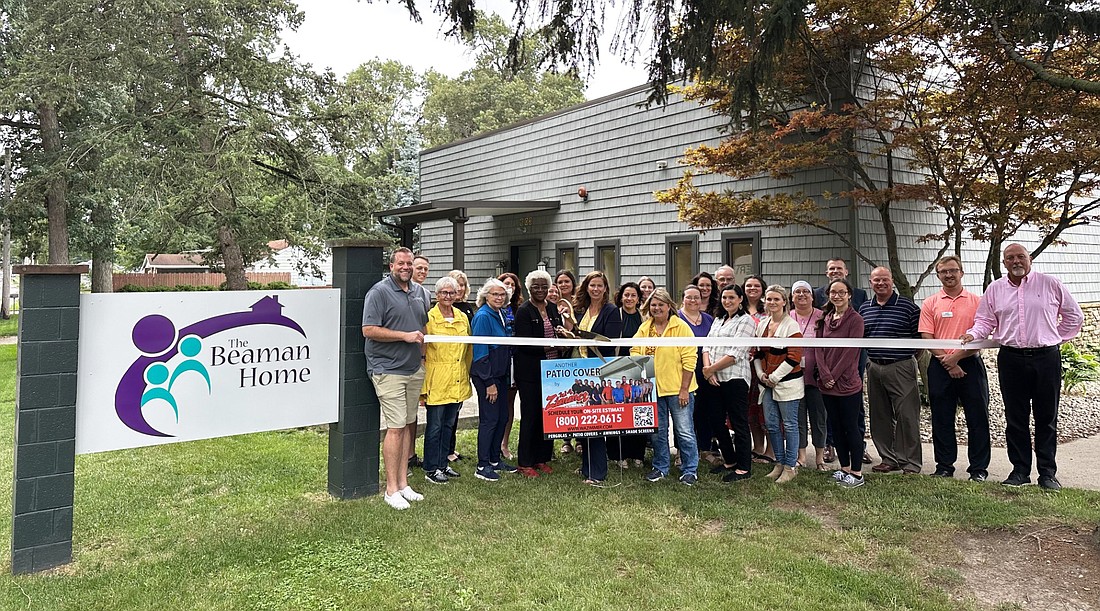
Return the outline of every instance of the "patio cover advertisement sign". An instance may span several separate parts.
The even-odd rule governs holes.
[[[88,453],[335,422],[338,418],[339,314],[339,290],[313,290],[182,293],[91,294],[81,295],[77,390],[76,453]]]
[[[544,438],[548,439],[646,433],[657,431],[653,361],[651,356],[628,356],[609,359],[595,358],[546,360],[541,362]]]

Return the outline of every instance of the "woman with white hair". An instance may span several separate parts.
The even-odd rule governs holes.
[[[444,485],[451,478],[460,476],[446,463],[445,456],[462,403],[471,396],[469,378],[472,355],[471,344],[430,342],[425,345],[425,379],[422,391],[427,417],[424,441],[424,456],[423,467],[428,481]],[[457,280],[445,275],[435,283],[436,305],[429,311],[425,333],[430,335],[469,336],[471,331],[469,318],[454,305],[460,290]]]
[[[509,386],[511,355],[509,346],[476,344],[473,347],[473,360],[471,375],[479,403],[479,420],[477,445],[478,461],[475,477],[487,481],[497,481],[500,477],[497,471],[514,472],[518,469],[501,461],[501,444],[509,411],[507,398]],[[505,284],[498,279],[489,279],[478,292],[477,299],[478,308],[472,322],[472,336],[508,337],[503,309],[508,303],[510,294]]]
[[[469,284],[467,275],[462,270],[451,270],[447,275],[456,281],[458,288],[458,294],[452,307],[464,313],[471,322],[475,311],[473,305],[467,300],[470,292]],[[451,435],[447,444],[447,458],[449,463],[460,461],[465,457],[457,452],[457,434],[459,414],[455,413],[451,430]]]
[[[542,474],[548,474],[553,471],[548,464],[553,454],[553,441],[543,439],[541,379],[541,360],[561,358],[557,348],[546,346],[517,346],[514,355],[514,373],[519,392],[521,416],[518,449],[519,473],[532,478]],[[525,282],[529,299],[518,307],[515,316],[515,336],[548,339],[557,337],[557,329],[562,327],[563,320],[556,306],[547,299],[552,280],[548,272],[537,270],[526,275]]]
[[[784,347],[760,347],[755,351],[754,368],[762,390],[760,394],[770,446],[774,449],[777,463],[768,476],[778,483],[784,483],[794,478],[797,473],[798,425],[798,406],[804,394],[802,363],[802,351],[801,347],[788,346]],[[788,315],[789,303],[787,291],[781,285],[770,285],[764,293],[764,308],[768,316],[757,324],[756,336],[764,338],[802,338],[797,322]]]

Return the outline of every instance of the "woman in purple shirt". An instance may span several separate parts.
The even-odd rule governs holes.
[[[860,349],[856,347],[832,348],[814,347],[812,358],[807,360],[808,375],[815,378],[826,408],[829,420],[834,428],[836,448],[841,469],[834,472],[833,478],[841,486],[851,488],[863,485],[862,466],[863,444],[858,424],[863,386],[859,370]],[[863,318],[851,307],[852,286],[845,280],[833,280],[827,287],[828,301],[823,309],[823,317],[817,322],[816,337],[821,338],[862,338],[864,334]]]
[[[715,432],[711,430],[710,421],[716,416],[712,412],[719,409],[720,396],[715,387],[708,383],[703,375],[702,347],[697,349],[696,381],[699,387],[695,396],[695,409],[693,415],[697,444],[700,455],[705,451],[709,457],[716,453],[717,449],[711,447]],[[683,290],[683,306],[677,313],[678,317],[686,322],[696,337],[707,337],[714,320],[713,316],[705,311],[707,305],[703,298],[701,288],[693,284],[689,284]]]

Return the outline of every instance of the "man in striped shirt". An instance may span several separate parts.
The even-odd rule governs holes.
[[[917,349],[873,348],[868,350],[867,386],[871,435],[882,462],[871,469],[876,472],[883,473],[899,470],[909,473],[920,473],[922,466],[922,455],[919,432],[920,396],[918,386]],[[877,267],[871,272],[870,280],[874,296],[859,307],[859,313],[864,319],[865,337],[910,339],[919,337],[918,330],[920,310],[912,301],[895,293],[891,271],[884,267]]]

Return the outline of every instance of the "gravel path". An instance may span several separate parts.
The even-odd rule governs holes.
[[[1059,443],[1092,436],[1100,432],[1100,382],[1087,382],[1074,390],[1075,394],[1062,394],[1059,406],[1058,425]],[[997,378],[996,350],[987,350],[982,353],[989,378],[990,404],[989,409],[992,446],[1005,447],[1005,429],[1004,406]],[[921,429],[922,442],[929,444],[932,440],[929,406],[922,406]],[[960,407],[956,428],[959,444],[967,444],[967,433],[965,421]]]

